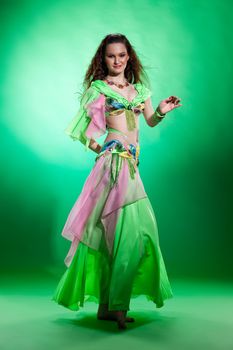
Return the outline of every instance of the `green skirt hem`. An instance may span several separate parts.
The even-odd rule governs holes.
[[[130,299],[145,296],[147,300],[155,303],[157,308],[161,308],[164,304],[164,300],[172,298],[173,294],[160,248],[159,244],[156,220],[148,197],[146,197],[124,207],[123,207],[117,223],[114,245],[114,254],[112,259],[109,259],[104,241],[99,251],[94,250],[89,247],[80,241],[70,266],[66,270],[59,283],[51,300],[71,310],[76,311],[83,307],[86,301],[92,301],[96,303],[109,303],[109,310],[129,309]]]
[[[51,300],[56,302],[57,304],[62,306],[72,311],[78,311],[82,308],[84,308],[86,302],[92,302],[99,305],[100,303],[100,302],[99,298],[94,295],[85,295],[85,298],[84,303],[78,303],[80,304],[75,303],[71,305],[63,303],[65,302],[63,301],[55,298],[51,298]],[[131,299],[135,299],[141,297],[145,297],[147,301],[150,301],[154,303],[156,308],[160,308],[164,306],[164,303],[160,304],[156,304],[156,302],[153,297],[149,296],[151,295],[141,294],[131,294]],[[169,299],[173,298],[174,294],[172,293],[165,299]],[[116,310],[118,310],[117,307]]]

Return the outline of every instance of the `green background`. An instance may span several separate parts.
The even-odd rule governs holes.
[[[1,330],[0,349],[76,349],[81,346],[96,349],[127,347],[154,349],[232,349],[233,306],[232,261],[233,226],[232,221],[233,176],[232,67],[233,55],[232,26],[233,2],[226,0],[149,0],[84,1],[11,1],[0,1],[0,21],[1,25],[0,86],[1,210],[0,263],[1,275]],[[50,301],[61,274],[65,269],[64,260],[71,243],[61,237],[61,231],[70,210],[79,195],[94,164],[95,153],[91,151],[86,153],[82,144],[72,141],[63,131],[79,108],[78,95],[87,68],[100,42],[107,34],[116,32],[126,35],[138,54],[149,75],[152,87],[152,99],[154,107],[163,99],[171,95],[180,97],[182,106],[174,110],[155,128],[149,128],[141,114],[140,127],[140,174],[157,219],[161,248],[174,294],[174,299],[168,300],[164,308],[157,310],[150,302],[132,301],[132,312],[137,321],[129,326],[130,331],[121,336],[116,335],[116,323],[96,321],[96,305],[89,305],[75,314]]]
[[[66,218],[94,163],[95,152],[85,153],[83,146],[65,135],[64,129],[73,117],[79,106],[78,95],[86,70],[102,38],[109,33],[120,32],[126,35],[134,47],[146,69],[151,81],[154,107],[163,99],[171,95],[180,96],[183,106],[170,112],[162,123],[151,129],[140,115],[140,141],[141,149],[139,170],[147,193],[153,205],[157,219],[162,249],[171,276],[231,277],[232,217],[232,154],[233,150],[231,109],[232,103],[232,33],[230,29],[232,1],[167,1],[148,1],[118,2],[114,5],[106,1],[99,2],[55,1],[17,1],[3,2],[1,6],[1,63],[0,67],[1,83],[1,122],[0,135],[2,156],[1,175],[1,246],[5,247],[1,254],[1,265],[3,269],[63,265],[63,260],[70,244],[60,234]],[[123,7],[123,16],[118,15]]]

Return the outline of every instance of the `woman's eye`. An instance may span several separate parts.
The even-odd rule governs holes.
[[[115,57],[113,55],[109,55],[111,56],[107,56],[110,58]],[[120,54],[120,57],[124,57],[125,55],[126,54],[122,54],[121,56]]]

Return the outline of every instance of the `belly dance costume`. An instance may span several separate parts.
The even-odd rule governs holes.
[[[157,224],[153,208],[145,190],[138,170],[139,158],[139,144],[131,144],[126,141],[120,141],[117,137],[104,143],[99,154],[95,157],[95,163],[85,183],[81,192],[69,214],[61,234],[65,238],[71,241],[70,249],[64,261],[67,267],[57,286],[52,299],[59,304],[71,310],[77,310],[84,305],[84,301],[94,301],[100,304],[108,304],[108,310],[130,310],[130,298],[143,295],[149,300],[154,302],[158,308],[163,307],[165,299],[172,298],[173,294],[160,248]],[[112,115],[116,117],[124,112],[128,130],[135,130],[135,113],[141,113],[144,107],[144,102],[151,94],[150,90],[141,83],[134,84],[137,95],[133,100],[129,101],[109,87],[103,80],[95,80],[82,96],[79,111],[64,131],[74,140],[79,140],[88,152],[90,140],[105,134],[107,130],[127,138],[122,131],[107,126],[107,117]]]
[[[139,165],[139,148],[140,150],[138,139],[138,129],[137,132],[137,136],[136,145],[128,142],[128,137],[125,133],[120,130],[111,127],[106,125],[108,133],[118,134],[125,139],[123,142],[118,139],[113,139],[106,142],[103,145],[100,152],[96,158],[97,159],[103,155],[108,150],[113,154],[117,153],[121,157],[128,158],[134,160],[133,164],[135,168]],[[117,117],[119,115],[125,110],[125,105],[110,97],[105,98],[105,113],[106,117],[113,116]],[[136,127],[135,121],[133,113],[137,114],[141,113],[144,107],[144,103],[141,103],[131,110],[128,109],[125,113],[127,125],[127,129],[130,131],[134,130]],[[129,161],[129,165],[133,163]]]

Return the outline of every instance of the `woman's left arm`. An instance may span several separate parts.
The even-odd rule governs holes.
[[[182,106],[179,102],[182,100],[176,96],[171,96],[161,101],[155,111],[152,104],[151,97],[147,98],[145,102],[145,106],[143,112],[144,117],[148,125],[152,127],[156,126],[165,116],[166,114],[167,113],[171,111],[175,108]]]

